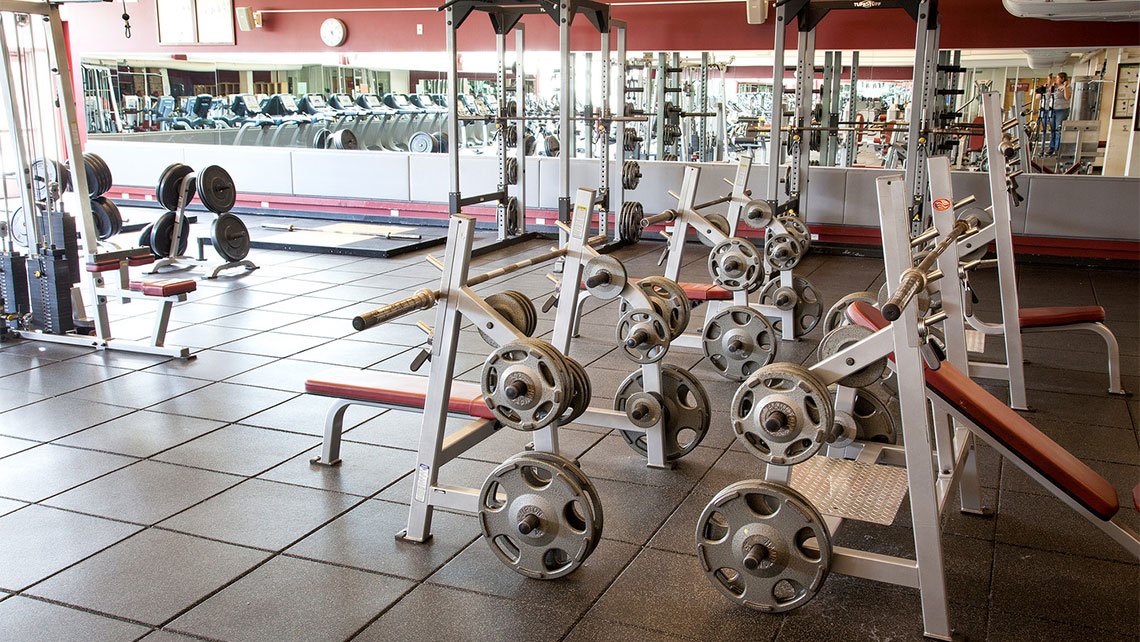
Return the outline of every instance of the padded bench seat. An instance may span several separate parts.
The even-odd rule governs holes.
[[[1115,488],[1107,480],[1050,438],[951,364],[944,362],[938,370],[925,369],[926,386],[971,420],[978,427],[1018,456],[1035,470],[1099,518],[1108,521],[1119,511],[1119,501]],[[879,310],[863,302],[854,302],[848,310],[848,315],[855,323],[873,330],[883,329],[888,323]]]
[[[333,368],[305,381],[305,389],[308,393],[342,399],[385,404],[420,409],[424,407],[429,386],[428,377],[421,375],[360,370],[348,368]],[[484,401],[479,385],[471,382],[453,381],[448,406],[448,412],[487,419],[495,419],[493,414]]]
[[[196,288],[196,281],[191,279],[156,279],[152,280],[130,280],[129,289],[150,296],[172,296],[194,292]]]
[[[1053,327],[1084,323],[1103,323],[1106,317],[1104,308],[1100,306],[1075,306],[1073,307],[1050,307],[1022,308],[1019,312],[1019,324],[1022,329],[1040,327]]]
[[[713,284],[700,283],[678,282],[677,284],[684,290],[687,297],[691,301],[731,300],[733,297],[733,293],[720,286]],[[631,279],[631,282],[637,283],[640,279]]]
[[[86,272],[97,273],[115,270],[119,269],[121,264],[120,260],[116,259],[92,263],[87,263],[85,266]],[[127,259],[128,265],[133,267],[150,264],[155,261],[155,257],[147,251],[147,253],[129,257]]]

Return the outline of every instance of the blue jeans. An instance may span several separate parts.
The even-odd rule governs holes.
[[[1062,124],[1069,117],[1070,109],[1067,108],[1063,109],[1052,109],[1052,134],[1049,152],[1057,152],[1059,147],[1061,136]]]

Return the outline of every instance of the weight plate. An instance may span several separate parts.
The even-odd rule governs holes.
[[[635,308],[622,315],[617,324],[617,337],[622,348],[628,357],[638,364],[654,363],[662,359],[668,350],[671,339],[670,328],[661,314],[654,310]]]
[[[513,126],[501,127],[503,141],[508,148],[512,148],[517,147],[518,137],[518,131],[516,127]]]
[[[631,190],[635,190],[639,185],[642,176],[638,162],[634,160],[624,160],[622,166],[622,184],[624,189]]]
[[[352,130],[348,129],[340,129],[332,134],[330,138],[330,144],[332,149],[347,150],[357,150],[359,147],[358,139]]]
[[[769,235],[765,242],[764,251],[764,259],[767,265],[774,271],[784,271],[794,269],[799,263],[803,256],[803,248],[798,237],[793,233],[777,233]]]
[[[549,157],[557,157],[560,153],[560,143],[558,137],[549,133],[543,140],[543,150],[545,155]]]
[[[764,480],[744,480],[724,488],[709,502],[698,519],[696,531],[696,552],[706,576],[719,591],[738,604],[767,613],[785,612],[805,605],[818,593],[829,574],[832,548],[829,532],[821,514],[804,495],[786,485]]]
[[[250,236],[247,227],[239,217],[231,213],[225,212],[219,214],[214,221],[213,230],[211,241],[215,249],[222,258],[229,262],[242,261],[249,253],[251,244]]]
[[[850,320],[846,317],[846,312],[852,303],[859,301],[869,304],[873,306],[877,306],[877,294],[866,291],[861,291],[846,295],[840,299],[828,310],[823,319],[823,331],[825,335],[835,329],[841,326],[850,324]]]
[[[626,201],[622,206],[620,214],[619,227],[619,232],[620,240],[627,243],[635,243],[640,240],[642,225],[644,218],[644,211],[641,203],[637,201]]]
[[[762,284],[765,274],[761,264],[760,254],[753,244],[743,238],[732,237],[716,245],[709,254],[708,266],[715,283],[728,290],[735,291],[745,290],[752,292]]]
[[[519,305],[524,311],[526,315],[524,322],[524,326],[519,327],[519,330],[528,337],[533,335],[537,328],[538,320],[538,314],[533,301],[524,294],[514,290],[507,290],[503,293],[514,298],[515,298]]]
[[[503,203],[503,213],[506,230],[508,236],[515,236],[521,233],[524,228],[525,223],[517,198],[513,196],[509,196]]]
[[[518,185],[518,173],[519,167],[517,159],[513,157],[507,157],[504,167],[504,180],[507,185]]]
[[[624,265],[621,261],[609,255],[598,255],[587,261],[584,267],[582,278],[586,289],[591,295],[601,301],[607,301],[615,299],[620,296],[627,282],[627,275]]]
[[[416,153],[431,153],[436,151],[437,142],[430,133],[421,131],[413,134],[409,141],[409,151]]]
[[[730,226],[728,221],[723,215],[716,213],[710,213],[704,217],[714,229],[715,228],[725,236],[729,235]],[[713,247],[716,243],[712,238],[702,234],[697,234],[701,243],[708,247]]]
[[[525,138],[525,145],[524,150],[526,156],[531,156],[535,154],[537,144],[535,136],[531,134],[527,134]]]
[[[586,494],[596,498],[600,496],[595,486],[586,474],[576,465],[572,468],[567,470],[568,474],[572,475]],[[551,453],[536,450],[527,452],[529,457],[548,461],[557,462],[566,461],[565,457]],[[604,525],[604,518],[602,510],[595,511],[594,518],[596,532],[601,533]],[[599,540],[595,540],[590,550],[592,552],[596,547]]]
[[[160,258],[171,256],[171,248],[176,216],[174,212],[168,211],[163,214],[156,220],[150,235],[150,246],[154,255]],[[181,222],[178,248],[173,256],[183,256],[188,248],[189,238],[189,219],[183,216]]]
[[[109,175],[109,169],[101,157],[93,153],[88,152],[83,154],[84,166],[88,189],[89,197],[96,198],[106,193],[112,186],[107,178]]]
[[[758,369],[772,362],[777,351],[777,340],[775,328],[765,316],[748,307],[732,306],[724,309],[707,321],[702,333],[702,344],[705,354],[718,373],[729,380],[742,381]]]
[[[790,466],[808,460],[831,438],[834,427],[834,409],[828,389],[812,372],[801,366],[789,363],[774,363],[763,367],[750,376],[738,389],[733,398],[730,410],[733,429],[738,439],[748,450],[767,463],[783,466]]]
[[[774,212],[771,204],[764,200],[755,199],[749,201],[744,208],[742,214],[742,218],[745,224],[754,229],[765,229],[772,221]]]
[[[898,444],[900,440],[901,412],[898,399],[880,381],[875,384],[858,389],[852,415],[857,427],[856,438],[863,441],[890,444]]]
[[[777,218],[778,221],[784,225],[785,229],[792,233],[801,246],[801,257],[810,249],[810,230],[803,221],[794,215],[785,215]]]
[[[988,243],[980,243],[976,240],[967,237],[959,242],[960,252],[959,261],[966,262],[977,260],[984,257],[988,249]],[[973,216],[977,218],[979,223],[979,229],[983,228],[993,223],[993,217],[991,211],[981,208],[968,208],[959,215],[959,219],[969,216]]]
[[[570,424],[583,414],[589,407],[592,396],[592,389],[590,379],[585,369],[578,361],[564,354],[563,359],[571,374],[571,379],[573,383],[573,391],[567,412],[559,421],[560,426]]]
[[[111,222],[111,229],[110,236],[112,237],[121,234],[124,222],[121,213],[115,202],[104,196],[100,196],[94,200],[101,203],[104,209],[109,215]]]
[[[865,339],[873,334],[871,330],[858,325],[848,324],[836,328],[824,336],[817,349],[817,360],[822,361]],[[874,384],[882,379],[887,369],[887,360],[885,356],[844,377],[837,382],[841,385],[853,388],[861,388]]]
[[[197,193],[200,200],[207,209],[217,214],[229,212],[236,203],[236,188],[232,178],[224,168],[216,165],[211,165],[197,173]]]
[[[602,506],[596,492],[591,493],[579,480],[584,476],[571,461],[552,454],[520,453],[509,458],[489,475],[480,489],[478,516],[483,537],[500,560],[518,573],[534,579],[553,579],[567,575],[579,567],[594,549],[601,537],[600,529]]]
[[[14,210],[9,217],[8,224],[9,233],[13,242],[17,245],[25,248],[29,247],[29,237],[27,223],[22,207]]]
[[[762,289],[759,296],[759,304],[777,307],[784,307],[780,301],[781,295],[789,294],[792,301],[793,318],[795,326],[795,336],[801,336],[812,331],[820,321],[823,311],[823,306],[819,293],[806,278],[799,276],[794,276],[791,291],[781,286],[781,279],[777,277],[770,280]],[[782,320],[778,318],[772,318],[773,325],[777,330],[782,332]]]
[[[691,319],[691,305],[685,292],[675,281],[659,276],[652,276],[641,279],[638,284],[651,298],[659,300],[661,304],[659,312],[665,320],[670,330],[671,339],[675,339],[685,332]]]
[[[151,245],[153,233],[153,222],[143,227],[140,234],[138,245],[141,247],[151,248]],[[153,247],[152,249],[152,255],[153,253]]]
[[[169,211],[173,211],[178,208],[182,192],[183,181],[187,179],[193,171],[191,167],[180,163],[175,163],[168,167],[163,173],[156,188],[156,200]],[[190,185],[188,199],[193,198],[194,186]]]
[[[67,166],[55,160],[41,159],[33,162],[31,166],[31,172],[33,195],[37,201],[46,201],[50,195],[56,198],[64,192],[71,190],[71,173]],[[58,193],[53,192],[50,187],[54,184],[58,187]]]
[[[328,148],[330,139],[332,132],[328,128],[322,127],[315,132],[313,137],[311,146],[316,149],[324,149]]]
[[[663,421],[661,428],[666,461],[675,461],[693,451],[708,432],[712,417],[711,405],[707,393],[699,381],[687,371],[670,364],[661,366],[661,401],[664,406]],[[645,389],[643,372],[638,370],[628,376],[618,388],[614,403],[614,410],[630,412],[630,403],[638,399]],[[647,452],[646,432],[619,431],[629,445],[644,456]]]
[[[508,291],[493,294],[485,298],[485,303],[501,315],[520,333],[527,334],[524,330],[528,325],[529,317],[523,303]],[[484,327],[478,327],[480,334],[485,341],[494,348],[499,346],[486,331]]]
[[[487,357],[482,370],[481,385],[485,401],[499,422],[516,430],[533,431],[549,425],[562,416],[569,404],[572,394],[571,375],[563,358],[550,344],[542,340],[526,338],[517,340],[498,348]]]
[[[100,240],[106,240],[112,236],[112,222],[110,214],[105,209],[102,203],[95,199],[91,199],[90,204],[90,208],[96,233],[96,237]]]

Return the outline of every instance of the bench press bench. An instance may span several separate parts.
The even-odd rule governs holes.
[[[1115,489],[1110,482],[1038,429],[1007,405],[996,398],[948,362],[943,362],[938,369],[927,368],[925,375],[927,389],[934,393],[933,398],[976,434],[1059,498],[1089,519],[1132,553],[1140,558],[1140,540],[1137,535],[1113,520],[1121,506]],[[875,331],[887,327],[888,323],[879,310],[864,302],[854,302],[846,313],[854,323]],[[1133,492],[1133,500],[1140,506],[1140,485]]]
[[[400,410],[423,410],[429,388],[429,377],[421,375],[341,368],[329,369],[307,380],[305,386],[306,393],[336,399],[326,417],[324,437],[321,456],[313,458],[312,463],[335,465],[340,462],[340,449],[344,414],[351,405],[361,405]],[[477,419],[493,432],[501,427],[485,402],[479,384],[453,380],[448,405],[448,415]],[[461,439],[467,439],[471,436],[458,431],[445,442],[443,452],[455,447],[457,453],[465,448]]]
[[[682,288],[690,301],[699,302],[729,300],[733,298],[732,292],[720,286],[714,284],[685,282],[677,282],[677,285]],[[630,279],[630,283],[637,283],[641,279]]]

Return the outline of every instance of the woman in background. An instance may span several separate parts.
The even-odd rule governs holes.
[[[1068,74],[1060,71],[1057,75],[1057,80],[1054,86],[1052,105],[1052,137],[1049,151],[1050,155],[1057,155],[1060,143],[1062,126],[1070,113],[1072,92]]]

